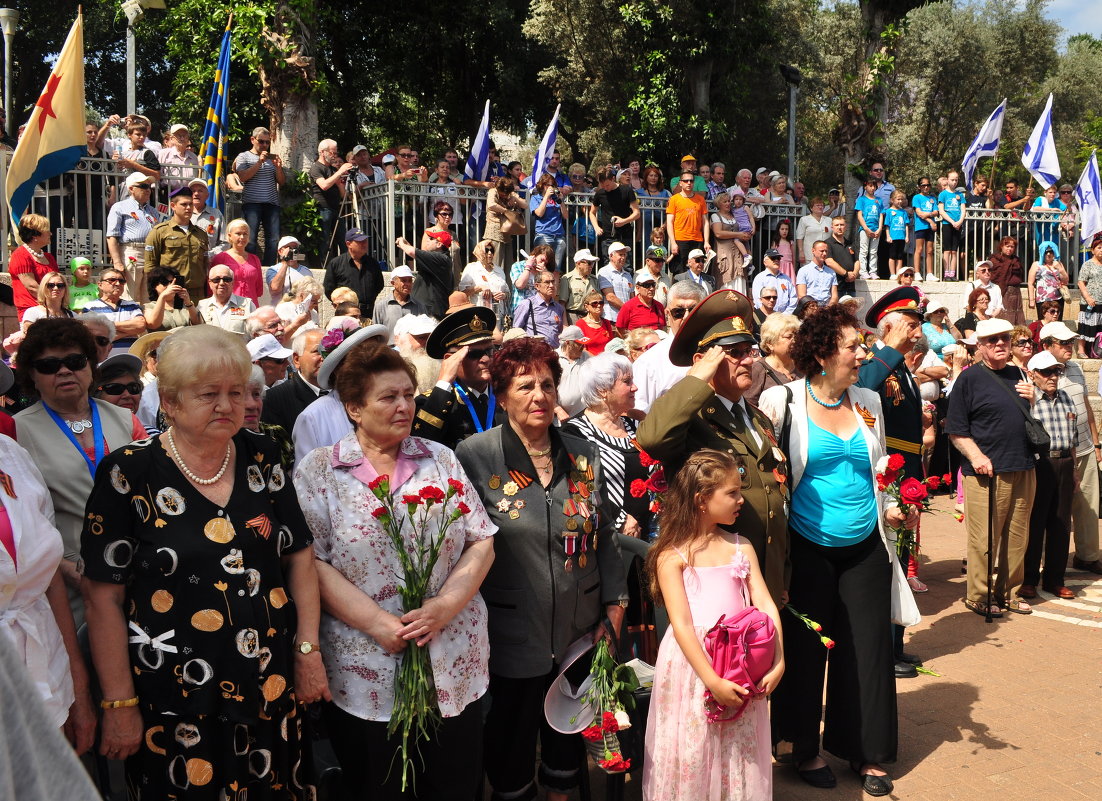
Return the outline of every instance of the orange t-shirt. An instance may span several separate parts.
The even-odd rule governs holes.
[[[694,194],[691,198],[687,198],[680,193],[676,193],[668,202],[666,213],[673,216],[674,240],[679,241],[703,241],[703,222],[707,212],[707,203],[699,194]]]

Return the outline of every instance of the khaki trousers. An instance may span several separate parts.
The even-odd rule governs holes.
[[[142,306],[149,301],[147,290],[147,283],[144,268],[145,247],[144,243],[122,243],[124,257],[126,286],[123,297],[136,302]]]
[[[995,582],[992,594],[992,603],[1005,607],[1008,601],[1016,602],[1016,592],[1023,583],[1025,553],[1028,542],[1030,518],[1036,485],[1035,471],[1029,470],[998,474],[992,478],[971,476],[964,476],[965,518],[968,538],[967,547],[967,600],[982,604],[986,603],[987,593],[988,491],[989,481],[994,483],[995,501],[994,505],[992,566]]]
[[[1099,469],[1094,450],[1076,458],[1076,474],[1079,478],[1079,487],[1073,495],[1072,506],[1075,557],[1086,562],[1092,562],[1100,558],[1099,541]]]

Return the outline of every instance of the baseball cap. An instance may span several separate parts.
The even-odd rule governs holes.
[[[581,261],[594,262],[598,261],[598,258],[587,248],[583,248],[574,253],[574,262],[576,263]]]
[[[766,167],[759,167],[755,172],[755,177],[756,177],[764,173],[768,173],[769,169]]]
[[[664,262],[668,254],[666,248],[659,246],[651,246],[647,249],[645,258]]]
[[[366,146],[362,145],[356,145],[351,151],[353,156],[361,152],[369,150]]]
[[[705,252],[698,248],[697,248],[690,251],[687,256],[687,260],[692,260],[698,258],[705,258]]]
[[[836,188],[833,188],[828,191],[828,195],[833,195],[840,196],[840,190]]]
[[[779,261],[781,257],[780,251],[775,248],[770,248],[764,252],[763,256],[771,259],[775,261]]]
[[[277,250],[285,247],[292,244],[296,246],[302,244],[293,236],[288,235],[281,238],[278,243]]]
[[[696,157],[692,154],[688,154],[682,157],[681,162],[682,163],[689,161],[697,161]]]
[[[628,246],[621,242],[616,241],[616,242],[611,243],[608,249],[608,253],[610,254],[624,250],[629,250]]]
[[[1027,368],[1031,371],[1043,370],[1054,366],[1058,366],[1061,364],[1052,353],[1047,350],[1043,350],[1031,358],[1027,364]]]
[[[246,346],[252,361],[255,362],[262,358],[285,360],[291,356],[293,351],[285,347],[271,334],[263,334],[247,342]]]
[[[368,240],[368,236],[358,228],[351,228],[346,231],[345,238],[346,242],[354,241],[359,242],[363,242]]]
[[[1078,338],[1078,335],[1074,332],[1064,323],[1059,321],[1050,323],[1042,326],[1038,334],[1038,339],[1042,341],[1048,338],[1052,338],[1061,341],[1069,341]]]
[[[169,134],[174,135],[180,131],[190,131],[187,125],[179,123],[172,125],[169,129]]]
[[[151,184],[153,179],[143,173],[135,171],[126,177],[125,184],[126,189],[138,185]]]
[[[639,270],[635,273],[634,280],[637,285],[642,282],[652,282],[657,284],[658,280],[650,270],[644,268]]]
[[[382,164],[391,164],[396,162],[396,157],[392,154],[387,154],[382,157]]]
[[[404,316],[395,324],[394,333],[396,338],[401,332],[413,336],[422,336],[431,335],[438,322],[425,313],[419,315],[408,315]]]
[[[393,278],[413,278],[413,272],[407,265],[398,265],[391,270],[390,277]]]
[[[188,186],[189,188],[196,185],[202,185],[205,189],[207,186],[207,182],[205,178],[195,177],[188,182]]]
[[[438,241],[442,244],[444,248],[450,248],[452,241],[452,235],[447,231],[426,231],[425,234],[429,237]]]
[[[559,342],[574,341],[584,345],[588,343],[589,339],[584,334],[579,326],[575,325],[569,325],[563,329],[559,336]]]

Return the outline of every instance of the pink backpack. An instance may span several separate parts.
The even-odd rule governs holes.
[[[762,693],[757,685],[773,665],[776,632],[772,619],[755,607],[749,606],[732,617],[722,616],[704,636],[705,650],[711,660],[713,669],[721,677],[750,690],[742,705],[733,709],[718,703],[709,691],[705,691],[705,712],[709,720],[715,722],[736,720],[744,713],[751,698]]]

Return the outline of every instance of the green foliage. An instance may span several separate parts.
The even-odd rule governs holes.
[[[288,170],[287,180],[282,193],[281,230],[295,236],[303,246],[303,250],[313,258],[324,252],[328,243],[322,241],[321,223],[317,204],[309,192],[310,179],[306,173]],[[320,268],[325,265],[318,263],[309,263],[311,268]]]

